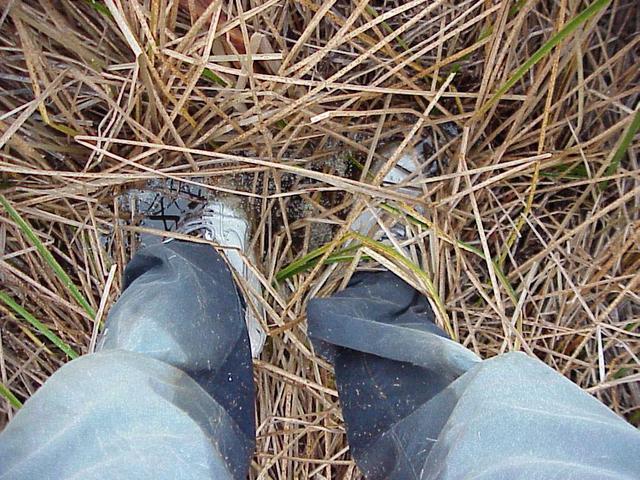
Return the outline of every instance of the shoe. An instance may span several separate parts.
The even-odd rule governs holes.
[[[201,233],[205,239],[225,247],[224,254],[229,264],[247,284],[251,292],[261,293],[262,288],[259,279],[248,267],[242,257],[244,255],[251,264],[256,265],[255,255],[249,247],[250,239],[250,223],[239,200],[235,198],[228,197],[212,201],[204,205],[200,210],[186,218],[178,224],[177,231],[186,234]],[[259,356],[267,338],[258,315],[264,319],[264,308],[257,304],[258,316],[254,310],[247,304],[245,317],[251,346],[252,356],[255,358]]]
[[[417,178],[433,177],[439,173],[439,166],[437,160],[427,161],[436,150],[434,146],[434,139],[439,135],[433,130],[431,136],[420,141],[415,147],[407,149],[400,157],[394,166],[385,176],[382,183],[382,187],[392,187],[400,193],[418,198],[422,193],[422,189],[411,185],[411,181]],[[368,209],[364,210],[355,220],[352,224],[352,230],[363,235],[369,235],[373,230],[380,231],[377,227],[377,217],[383,215],[382,209],[376,208],[375,213]],[[439,137],[441,141],[450,141],[461,133],[454,123],[447,123],[440,126],[442,133]],[[406,226],[397,223],[391,226],[390,231],[397,238],[401,240],[407,240]],[[380,152],[385,159],[389,159],[395,152],[400,143],[390,144]],[[385,162],[379,160],[372,165],[371,170],[373,174],[383,168]],[[390,243],[386,233],[382,232],[382,243]],[[418,208],[419,213],[425,213]]]
[[[131,212],[135,217],[141,215],[140,225],[146,228],[194,235],[199,234],[205,239],[224,247],[223,252],[228,263],[244,281],[249,288],[248,295],[260,295],[262,291],[261,283],[258,278],[247,266],[242,257],[256,266],[256,258],[249,246],[251,233],[250,222],[242,203],[238,199],[230,197],[211,199],[201,189],[188,184],[161,180],[151,182],[143,189],[131,189],[123,195],[120,203],[123,210]],[[264,309],[259,303],[253,309],[247,301],[245,319],[249,336],[253,358],[257,358],[263,349],[266,339],[266,334],[261,321],[264,317]],[[141,246],[145,247],[161,242],[157,235],[142,233],[140,237]]]
[[[423,193],[418,189],[407,184],[407,182],[416,172],[421,171],[423,175],[430,176],[434,174],[438,166],[434,161],[435,167],[431,164],[425,167],[424,162],[424,152],[429,142],[425,140],[415,147],[405,152],[398,160],[396,164],[385,176],[382,183],[383,187],[396,187],[398,192],[416,197]],[[375,213],[368,207],[356,218],[352,224],[351,230],[367,236],[377,227],[377,218],[384,213],[381,209],[375,207]],[[397,223],[391,226],[390,231],[397,238],[402,240],[406,239],[406,228],[402,225]],[[382,150],[382,156],[388,159],[393,155],[398,144],[393,144]],[[384,161],[379,161],[373,164],[372,172],[378,172],[384,165]],[[385,243],[390,243],[384,232],[381,240]]]

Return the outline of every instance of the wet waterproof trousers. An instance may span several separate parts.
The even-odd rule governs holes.
[[[207,245],[174,241],[149,247],[136,255],[125,271],[123,293],[109,315],[96,352],[70,362],[56,372],[28,401],[0,435],[0,480],[118,479],[161,480],[245,479],[254,447],[254,389],[249,344],[244,321],[244,304],[227,266],[218,253]],[[433,315],[426,299],[390,273],[358,273],[347,289],[330,298],[311,300],[308,311],[309,334],[317,352],[333,362],[352,455],[368,479],[640,479],[640,433],[598,401],[537,360],[515,352],[484,361],[448,338],[433,324]]]

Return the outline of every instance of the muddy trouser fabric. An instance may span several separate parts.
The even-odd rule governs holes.
[[[548,480],[640,479],[640,433],[602,404],[538,360],[519,353],[511,353],[482,361],[460,345],[450,340],[434,325],[432,311],[426,299],[390,273],[366,273],[356,275],[348,288],[330,298],[312,300],[308,308],[309,334],[317,352],[333,363],[351,453],[368,480],[384,479],[397,480],[417,479]]]
[[[97,353],[70,362],[53,375],[25,405],[0,436],[0,479],[185,479],[245,479],[254,443],[254,396],[249,345],[244,324],[242,303],[227,267],[217,253],[208,246],[173,242],[142,250],[126,268],[123,294],[111,311]],[[318,351],[334,362],[351,451],[368,479],[575,479],[640,478],[640,434],[604,406],[535,359],[511,353],[484,362],[436,329],[427,300],[391,274],[360,274],[346,290],[329,299],[314,300],[309,307],[309,332]]]
[[[0,480],[66,479],[181,480],[245,479],[255,444],[254,395],[250,350],[244,319],[244,306],[226,264],[212,247],[194,243],[170,242],[153,246],[138,253],[126,269],[123,294],[110,312],[97,352],[72,361],[60,369],[32,396],[0,435]]]

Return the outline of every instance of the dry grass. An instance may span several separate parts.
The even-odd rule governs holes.
[[[361,478],[349,456],[331,369],[314,355],[305,336],[305,305],[310,297],[328,295],[345,285],[362,254],[391,269],[429,296],[442,323],[464,344],[485,357],[520,349],[541,359],[637,425],[640,421],[640,178],[638,152],[640,14],[636,0],[608,1],[542,57],[498,99],[493,96],[550,39],[589,6],[585,0],[554,1],[244,0],[218,2],[155,0],[0,0],[0,149],[1,192],[29,224],[101,318],[118,295],[121,270],[136,248],[136,220],[119,210],[117,194],[152,179],[196,180],[212,192],[244,196],[256,213],[255,246],[260,253],[270,341],[255,371],[258,384],[258,446],[250,478]],[[2,290],[78,352],[87,353],[97,325],[5,211],[0,222],[0,274]],[[2,383],[24,402],[68,357],[1,303],[0,373]],[[362,209],[383,208],[379,219],[385,229],[397,221],[410,227],[410,239],[387,250],[365,237],[360,248],[337,257],[333,254],[344,247],[351,222]],[[402,151],[429,137],[435,147],[424,156],[439,166],[435,176],[415,175],[408,183],[422,194],[417,198],[380,183]],[[314,264],[276,285],[277,273],[323,244]],[[2,399],[2,423],[15,411]],[[370,166],[384,163],[381,173]]]

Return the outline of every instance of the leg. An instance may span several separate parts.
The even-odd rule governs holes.
[[[254,446],[254,392],[249,342],[244,319],[244,306],[226,264],[211,246],[181,242],[171,242],[146,248],[134,258],[125,271],[124,292],[110,313],[97,353],[70,362],[53,375],[24,406],[15,418],[0,435],[0,479],[50,478],[55,479],[158,479],[169,478],[192,479],[245,479]]]
[[[433,315],[426,300],[410,287],[388,273],[358,274],[347,289],[331,298],[313,300],[308,308],[309,333],[317,350],[333,362],[351,450],[358,465],[368,479],[527,479],[532,478],[575,479],[634,478],[640,470],[640,434],[606,407],[536,359],[513,353],[482,361],[460,345],[447,339],[432,322]]]

